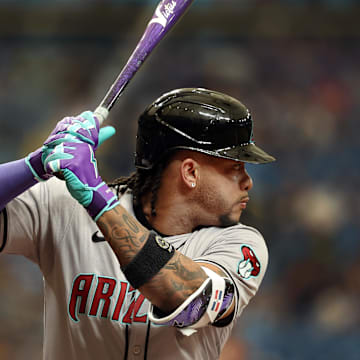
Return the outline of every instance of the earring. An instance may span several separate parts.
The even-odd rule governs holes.
[[[196,187],[196,184],[195,183],[191,183],[191,187],[194,188]]]

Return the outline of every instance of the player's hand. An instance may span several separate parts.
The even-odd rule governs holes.
[[[98,174],[97,162],[95,156],[93,148],[90,144],[83,142],[64,142],[54,147],[52,151],[49,153],[44,161],[44,165],[47,173],[52,174],[61,174],[66,182],[67,187],[70,193],[79,203],[85,207],[92,218],[96,220],[106,211],[110,210],[118,204],[118,199],[112,192]]]
[[[75,117],[66,117],[59,122],[46,140],[41,148],[30,154],[25,159],[26,163],[38,181],[45,181],[53,175],[46,172],[46,168],[44,166],[44,160],[55,147],[66,142],[73,142],[78,143],[85,142],[92,146],[94,151],[106,140],[115,134],[115,128],[111,126],[102,127],[99,131],[99,121],[93,114],[91,111],[86,111]]]
[[[104,127],[100,129],[98,120],[91,111],[86,111],[75,117],[66,117],[60,121],[45,142],[44,145],[49,147],[53,147],[65,142],[84,142],[90,144],[95,152],[99,145],[110,137],[115,134],[115,129],[111,126]]]
[[[58,122],[56,126],[47,139],[44,144],[46,146],[54,147],[64,142],[74,141],[77,142],[81,141],[90,144],[96,150],[98,145],[99,127],[99,122],[95,116],[90,111],[86,111],[75,117],[66,117],[59,122]]]

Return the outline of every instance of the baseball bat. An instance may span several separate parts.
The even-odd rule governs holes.
[[[157,6],[154,13],[145,30],[142,37],[130,57],[113,84],[111,86],[103,100],[93,113],[98,118],[101,125],[108,115],[110,110],[125,88],[146,59],[160,41],[179,19],[194,0],[162,0]]]

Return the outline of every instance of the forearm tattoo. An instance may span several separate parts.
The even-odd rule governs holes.
[[[200,266],[200,265],[178,252],[176,252],[174,256],[154,278],[144,286],[149,292],[162,293],[164,298],[164,303],[159,308],[164,311],[172,311],[177,307],[200,286],[206,280],[207,276]]]
[[[147,229],[146,229],[128,214],[124,208],[117,206],[112,211],[106,212],[107,216],[101,216],[97,223],[103,234],[111,246],[114,252],[117,256],[122,266],[127,265],[135,256],[141,248],[149,233]]]
[[[152,303],[164,311],[171,311],[178,306],[202,284],[206,280],[207,276],[200,266],[189,258],[176,251],[174,255],[164,267],[152,278],[145,284],[140,289],[144,296],[148,298]],[[97,223],[104,236],[109,243],[117,257],[122,267],[130,263],[141,249],[149,235],[149,231],[145,228],[122,207],[120,205],[103,214],[99,219]]]

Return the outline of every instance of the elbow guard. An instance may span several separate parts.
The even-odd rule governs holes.
[[[178,327],[183,334],[188,336],[194,333],[198,329],[214,322],[223,315],[230,306],[232,302],[234,293],[234,287],[231,281],[222,277],[206,267],[202,267],[208,276],[201,286],[176,309],[171,314],[167,315],[163,314],[160,310],[151,306],[149,313],[149,318],[154,324],[173,326]]]

